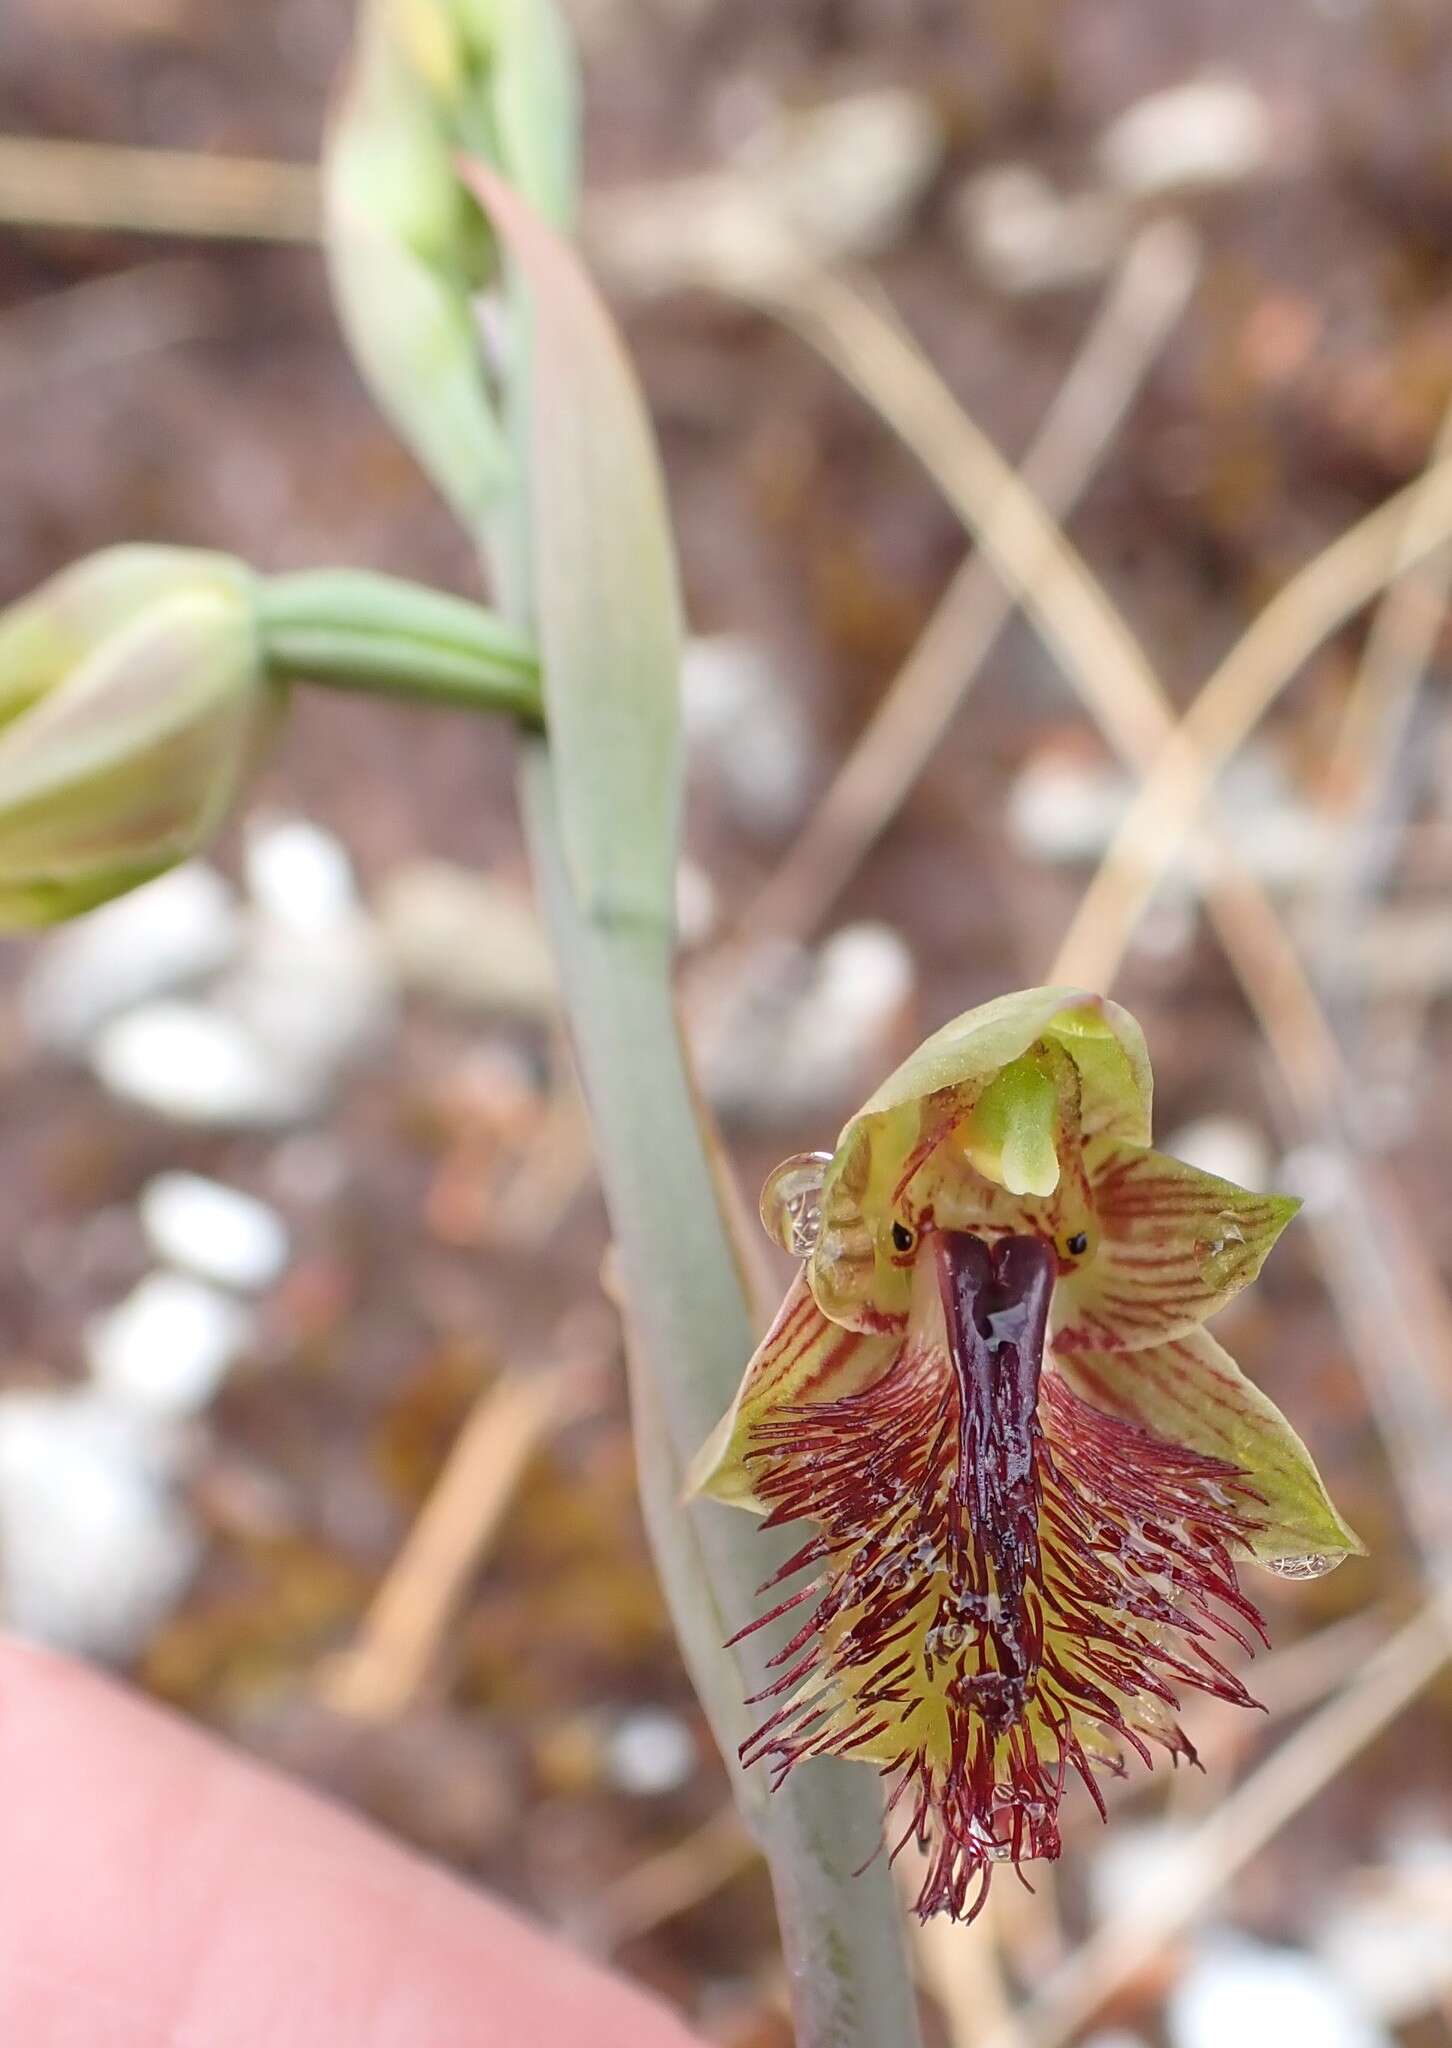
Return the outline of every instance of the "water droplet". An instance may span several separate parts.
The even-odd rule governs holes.
[[[1324,1576],[1345,1561],[1342,1556],[1329,1556],[1317,1553],[1305,1553],[1260,1560],[1264,1568],[1279,1577],[1290,1580],[1311,1580]]]
[[[1246,1241],[1241,1224],[1232,1212],[1222,1211],[1214,1219],[1211,1235],[1196,1242],[1195,1251],[1201,1265],[1201,1278],[1211,1287],[1223,1284],[1233,1276],[1239,1266]]]
[[[776,1167],[763,1187],[760,1205],[761,1220],[769,1236],[794,1256],[806,1258],[814,1251],[821,1229],[821,1191],[830,1153],[804,1153],[793,1156]]]

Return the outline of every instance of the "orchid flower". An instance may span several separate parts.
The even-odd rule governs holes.
[[[1123,1773],[1128,1756],[1197,1759],[1176,1717],[1185,1688],[1256,1704],[1224,1659],[1222,1637],[1248,1650],[1264,1629],[1235,1572],[1246,1561],[1290,1577],[1316,1576],[1362,1546],[1336,1512],[1298,1435],[1202,1327],[1258,1270],[1297,1203],[1248,1191],[1150,1149],[1151,1073],[1142,1033],[1125,1009],[1082,991],[1048,988],[1010,994],[956,1019],[919,1048],[848,1123],[833,1155],[800,1155],[776,1169],[762,1197],[766,1227],[805,1263],[691,1476],[696,1490],[764,1514],[771,1527],[803,1519],[816,1527],[771,1585],[780,1597],[741,1634],[791,1612],[801,1626],[775,1657],[761,1724],[742,1752],[781,1779],[804,1760],[826,1754],[875,1763],[888,1781],[894,1853],[915,1839],[928,1858],[917,1911],[971,1919],[985,1899],[993,1865],[1059,1854],[1061,1801],[1072,1772],[1105,1814],[1098,1772]]]

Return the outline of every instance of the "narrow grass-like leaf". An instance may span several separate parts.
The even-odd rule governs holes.
[[[462,170],[527,282],[534,312],[533,403],[528,438],[532,510],[534,606],[563,836],[571,882],[586,913],[606,920],[671,925],[680,795],[678,689],[681,624],[677,574],[660,466],[637,381],[610,320],[573,250],[488,167],[471,161]]]

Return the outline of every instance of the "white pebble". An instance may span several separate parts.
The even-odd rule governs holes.
[[[1314,2048],[1394,2048],[1389,2035],[1359,2007],[1351,1993],[1315,1958],[1298,1950],[1274,1947],[1226,1933],[1207,1938],[1167,2000],[1167,2032],[1173,2048],[1223,2048],[1230,2041],[1238,2048]]]
[[[741,821],[753,830],[774,834],[796,820],[804,803],[812,768],[812,745],[798,695],[787,686],[768,650],[758,642],[737,634],[694,638],[687,643],[682,671],[683,715],[687,738],[696,755],[706,758]]]
[[[106,1392],[144,1412],[175,1418],[199,1413],[208,1405],[253,1337],[253,1314],[229,1294],[185,1274],[156,1272],[147,1276],[118,1306],[92,1319],[86,1331],[86,1353],[94,1381]]]
[[[1131,792],[1131,780],[1115,765],[1057,748],[1045,748],[1029,758],[1016,776],[1007,795],[1006,822],[1015,843],[1032,856],[1055,862],[1076,863],[1098,858],[1108,844],[1125,811]]]
[[[1140,198],[1183,187],[1221,185],[1241,181],[1262,169],[1269,158],[1273,131],[1269,109],[1259,94],[1247,84],[1231,77],[1205,78],[1180,84],[1137,101],[1112,123],[1101,138],[1097,155],[1107,176],[1124,191]]]
[[[175,1000],[148,1004],[112,1021],[99,1035],[91,1051],[92,1064],[101,1081],[123,1100],[182,1123],[213,1127],[276,1126],[304,1118],[318,1105],[317,1093],[269,1053],[258,1037],[239,1021],[205,1004]]]
[[[1265,1135],[1247,1120],[1229,1116],[1207,1116],[1183,1126],[1164,1141],[1162,1150],[1174,1158],[1250,1190],[1264,1191],[1270,1183],[1271,1150]]]
[[[557,1007],[557,981],[552,956],[536,909],[526,890],[505,880],[439,860],[403,865],[388,877],[379,895],[377,908],[384,955],[403,987],[471,1011],[538,1021],[552,1017]]]
[[[262,1292],[280,1277],[289,1257],[288,1230],[274,1210],[254,1197],[205,1177],[185,1172],[169,1172],[156,1177],[143,1189],[139,1206],[143,1228],[154,1253],[160,1258],[219,1285],[243,1292]]]
[[[22,999],[27,1028],[38,1042],[72,1053],[81,1050],[108,1019],[125,1010],[207,977],[224,967],[236,950],[241,929],[234,892],[220,875],[202,863],[189,863],[55,933],[42,943],[25,982]]]
[[[1294,1148],[1285,1154],[1275,1177],[1280,1189],[1301,1199],[1308,1215],[1326,1214],[1336,1207],[1345,1197],[1351,1168],[1345,1156],[1329,1146],[1310,1143]]]
[[[136,1654],[182,1596],[196,1572],[201,1552],[196,1530],[174,1491],[174,1460],[154,1424],[96,1392],[0,1395],[0,1609],[10,1630],[75,1654],[122,1661]]]
[[[967,179],[956,194],[953,212],[961,243],[974,266],[996,290],[1013,295],[1027,295],[1080,283],[1101,273],[1115,256],[1124,235],[1124,207],[1110,196],[1096,191],[1061,195],[1036,167],[1021,163],[1005,163],[984,169]]]
[[[1363,1871],[1347,1879],[1342,1896],[1332,1906],[1316,1932],[1315,1947],[1330,1970],[1347,1983],[1361,2003],[1389,2023],[1399,2026],[1435,2009],[1452,1992],[1452,1941],[1449,1937],[1448,1899],[1452,1899],[1452,1839],[1428,1833],[1397,1844],[1388,1863],[1371,1876]]]
[[[631,1714],[612,1731],[605,1748],[606,1771],[617,1788],[635,1796],[657,1796],[676,1790],[690,1779],[697,1759],[695,1743],[688,1727],[678,1716],[665,1710],[649,1708]]]
[[[351,861],[339,839],[308,820],[292,819],[255,822],[247,834],[244,852],[244,871],[251,900],[266,917],[298,931],[325,931],[356,916],[359,905]]]

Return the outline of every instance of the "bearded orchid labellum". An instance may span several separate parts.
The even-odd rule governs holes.
[[[1183,1688],[1255,1704],[1220,1654],[1220,1636],[1249,1650],[1262,1622],[1235,1579],[1242,1560],[1291,1577],[1316,1576],[1361,1546],[1333,1508],[1301,1439],[1201,1326],[1258,1272],[1297,1203],[1245,1190],[1150,1150],[1151,1073],[1140,1028],[1117,1004],[1073,989],[1037,989],[1004,997],[956,1020],[922,1045],[847,1125],[835,1153],[786,1161],[762,1196],[767,1229],[806,1262],[691,1476],[696,1491],[816,1530],[772,1583],[778,1602],[741,1634],[789,1612],[801,1625],[775,1657],[761,1724],[742,1752],[781,1779],[801,1761],[828,1754],[874,1762],[889,1781],[894,1854],[915,1838],[928,1859],[917,1911],[971,1919],[984,1902],[993,1864],[1059,1854],[1059,1807],[1072,1771],[1105,1814],[1096,1771],[1123,1772],[1128,1755],[1196,1759],[1176,1717]]]

